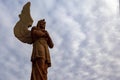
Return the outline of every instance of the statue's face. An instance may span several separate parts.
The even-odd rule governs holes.
[[[40,20],[42,21],[39,21],[37,27],[39,27],[41,29],[45,29],[46,23],[44,20]]]
[[[45,21],[40,23],[40,27],[41,29],[45,29],[46,22]]]

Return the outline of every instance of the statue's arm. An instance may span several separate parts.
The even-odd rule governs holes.
[[[49,47],[52,48],[54,47],[54,44],[49,34],[47,32],[48,38],[47,42]]]
[[[37,27],[33,27],[31,31],[32,36],[41,37],[45,35],[45,33],[44,33],[36,28]]]

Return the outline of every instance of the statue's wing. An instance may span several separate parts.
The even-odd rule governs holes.
[[[31,34],[30,30],[27,29],[31,26],[32,26],[33,20],[30,14],[30,2],[29,2],[24,5],[20,15],[19,16],[20,19],[16,24],[14,28],[14,34],[16,38],[25,43],[31,44],[32,42]]]

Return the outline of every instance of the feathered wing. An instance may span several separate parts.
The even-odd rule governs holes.
[[[32,26],[33,20],[30,14],[30,2],[29,2],[24,5],[20,15],[19,16],[20,19],[16,24],[14,28],[14,34],[16,38],[25,43],[31,44],[32,42],[31,34],[30,30],[27,29]]]

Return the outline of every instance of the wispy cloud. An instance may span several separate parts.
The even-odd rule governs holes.
[[[119,80],[120,70],[120,63],[119,65],[120,56],[119,51],[120,53],[120,30],[119,25],[120,25],[119,21],[120,21],[118,13],[118,0],[98,0],[100,1],[92,0],[76,0],[72,1],[72,0],[67,1],[61,0],[58,1],[54,0],[44,0],[46,1],[37,0],[35,1],[31,0],[31,14],[34,20],[34,21],[33,25],[37,25],[36,24],[39,19],[45,18],[47,22],[47,29],[50,33],[51,37],[52,37],[55,44],[55,48],[51,50],[50,49],[52,60],[52,66],[49,70],[48,74],[49,80],[74,80],[72,79],[79,80]],[[1,48],[0,61],[0,76],[0,80],[17,80],[30,79],[31,66],[30,59],[31,55],[32,45],[23,44],[15,38],[13,32],[13,28],[18,19],[18,15],[21,11],[22,7],[28,0],[23,1],[15,1],[11,0],[7,1],[8,2],[2,0],[1,2],[0,0],[0,27],[1,25],[0,34],[1,34],[0,39]]]

